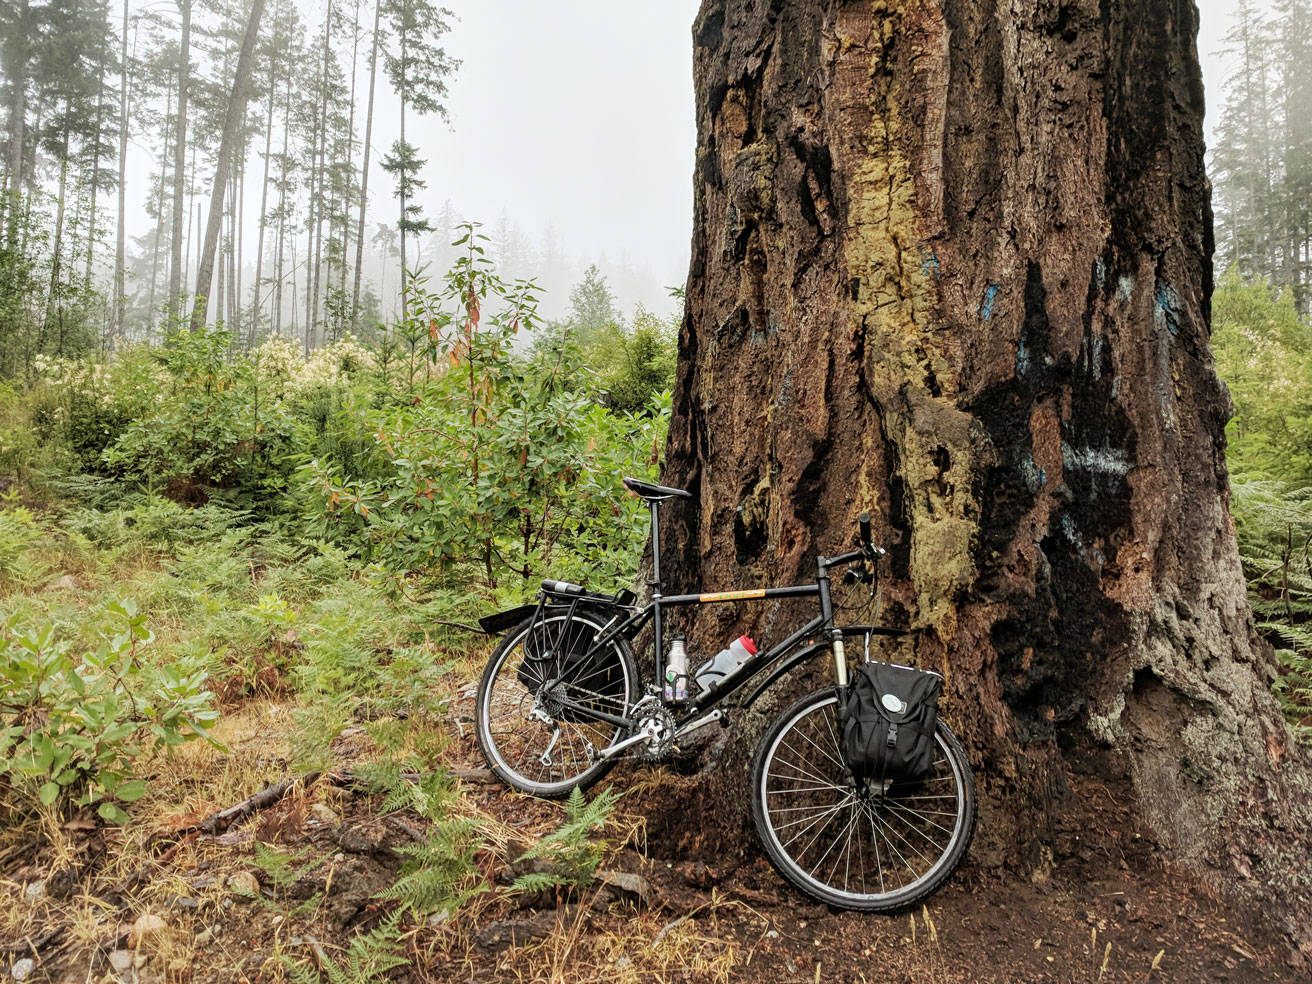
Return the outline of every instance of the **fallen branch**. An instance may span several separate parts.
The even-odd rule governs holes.
[[[213,835],[221,834],[232,826],[259,811],[274,805],[280,801],[299,784],[307,786],[314,782],[319,776],[319,772],[311,772],[302,777],[287,778],[256,793],[243,802],[213,814],[194,825],[182,829],[177,833],[181,835],[196,831]]]

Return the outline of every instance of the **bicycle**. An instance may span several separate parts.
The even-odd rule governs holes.
[[[867,654],[872,637],[906,635],[899,630],[871,625],[835,626],[829,572],[847,566],[849,580],[877,584],[872,567],[885,552],[871,541],[869,516],[860,516],[857,550],[818,559],[815,583],[697,594],[663,595],[660,564],[659,505],[689,492],[625,477],[622,483],[649,505],[652,551],[651,602],[640,607],[629,590],[612,596],[566,582],[545,580],[536,602],[480,619],[488,634],[507,632],[491,656],[477,688],[476,727],[478,745],[491,771],[513,789],[540,797],[559,798],[599,781],[625,753],[656,761],[669,753],[684,736],[726,718],[717,705],[765,672],[741,706],[746,711],[778,678],[825,651],[832,654],[835,682],[798,699],[773,722],[756,749],[751,768],[751,813],[770,862],[784,878],[806,894],[833,907],[870,912],[899,912],[940,888],[964,857],[973,835],[976,810],[973,778],[962,746],[940,717],[930,773],[911,783],[860,780],[845,766],[838,742],[846,716],[849,674],[844,639],[864,636]],[[667,608],[702,604],[816,596],[821,613],[764,652],[752,655],[721,682],[680,702],[664,696],[664,613]],[[640,680],[630,642],[650,622],[656,683]]]

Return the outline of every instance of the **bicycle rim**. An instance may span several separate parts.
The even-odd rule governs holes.
[[[523,623],[512,630],[494,652],[478,689],[477,724],[479,743],[489,767],[514,788],[533,795],[551,798],[566,796],[574,787],[586,787],[606,773],[614,762],[589,758],[589,749],[602,750],[621,736],[622,727],[565,712],[556,701],[564,697],[611,714],[622,715],[632,703],[637,678],[631,659],[618,640],[611,644],[606,664],[570,673],[561,654],[566,654],[602,629],[602,623],[578,612],[571,618],[561,614]]]
[[[895,911],[923,899],[943,883],[963,857],[971,837],[975,818],[973,785],[963,752],[952,733],[940,722],[933,765],[926,777],[915,783],[893,783],[862,796],[844,779],[839,742],[836,696],[830,690],[805,697],[786,711],[763,741],[753,768],[753,813],[759,835],[774,865],[788,880],[812,896],[836,907],[869,911]]]

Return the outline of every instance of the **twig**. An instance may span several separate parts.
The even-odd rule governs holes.
[[[435,624],[455,628],[482,635],[487,634],[482,628],[464,623],[439,619],[429,619]]]
[[[392,816],[384,818],[392,825],[404,833],[417,843],[424,843],[428,840],[424,832],[406,822],[398,817]]]
[[[671,931],[690,919],[691,914],[686,914],[676,918],[665,925],[659,932],[653,941],[653,947],[660,943],[663,938]]]
[[[240,803],[211,815],[194,825],[182,829],[177,833],[182,834],[198,831],[209,834],[219,834],[256,812],[276,804],[299,784],[308,786],[318,778],[321,773],[311,772],[302,777],[287,778],[262,790]]]

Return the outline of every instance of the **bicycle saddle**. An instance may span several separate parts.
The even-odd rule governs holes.
[[[623,477],[622,482],[632,492],[641,498],[649,502],[666,500],[673,497],[691,498],[691,493],[686,491],[642,481],[631,477]]]

